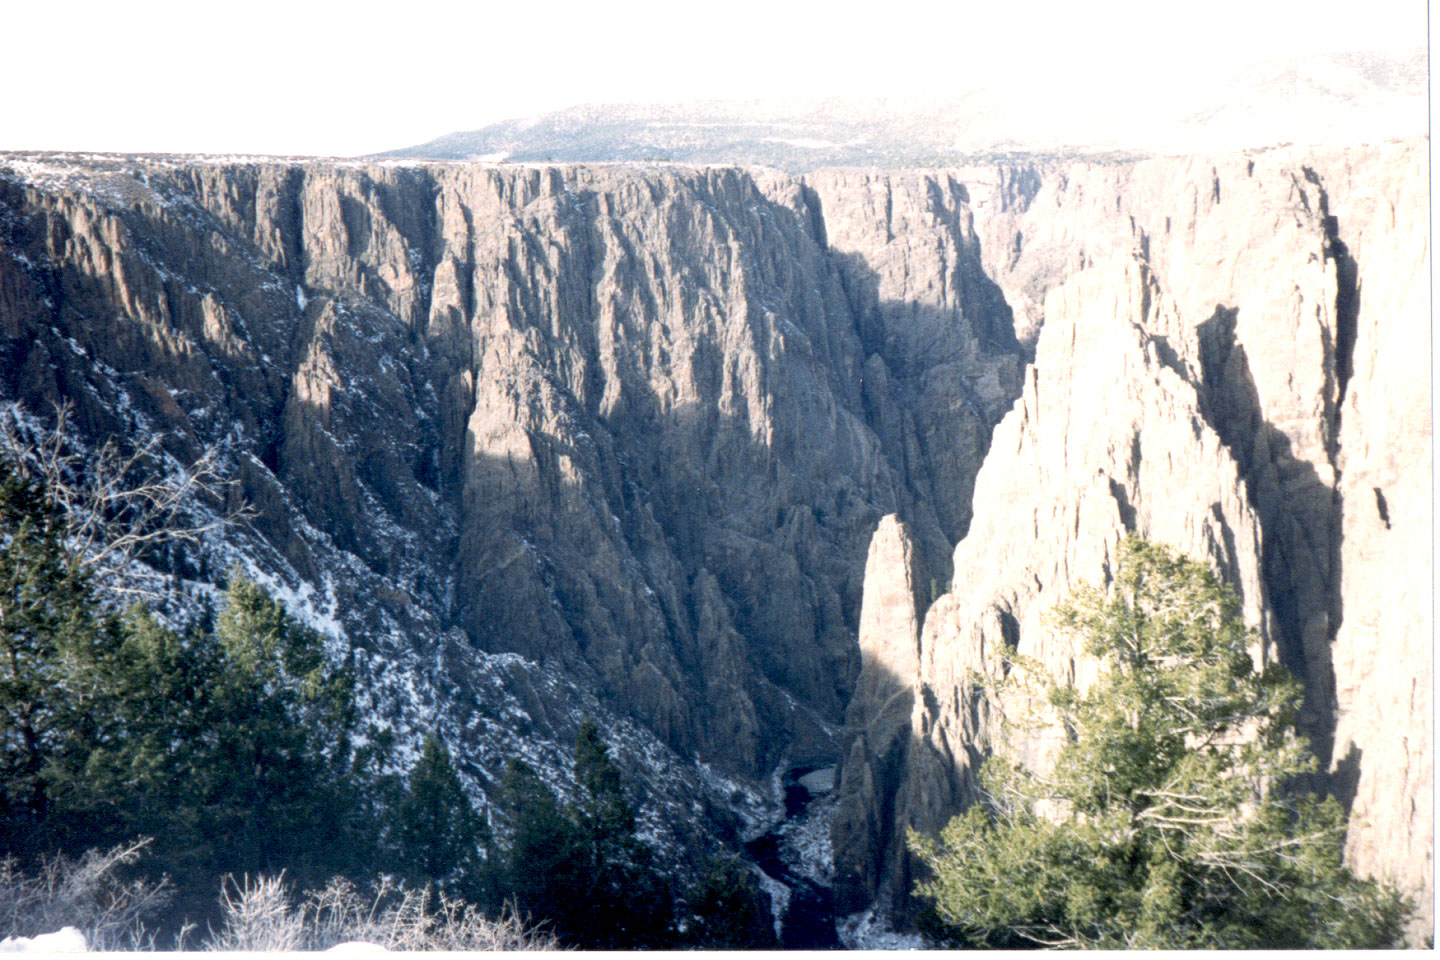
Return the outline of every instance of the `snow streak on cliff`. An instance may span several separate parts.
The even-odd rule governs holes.
[[[71,400],[84,439],[161,435],[174,463],[216,447],[257,517],[198,550],[156,560],[177,612],[199,604],[238,563],[342,647],[360,648],[368,709],[411,741],[440,730],[477,794],[493,788],[507,758],[521,755],[565,786],[567,746],[583,716],[601,717],[626,769],[647,789],[646,830],[671,850],[755,838],[779,813],[773,770],[842,764],[831,837],[837,897],[846,911],[901,898],[910,880],[899,840],[904,825],[934,826],[969,802],[974,764],[988,746],[985,712],[959,680],[1005,644],[1083,674],[1086,664],[1039,629],[1039,615],[1079,579],[1099,580],[1121,532],[1134,529],[1210,559],[1241,593],[1266,649],[1306,680],[1306,730],[1352,816],[1350,861],[1428,895],[1432,880],[1429,604],[1428,240],[1424,140],[1353,151],[1287,152],[1104,165],[1034,163],[895,174],[829,170],[801,177],[723,167],[284,163],[256,159],[0,156],[0,397],[27,422],[44,424],[53,401]]]

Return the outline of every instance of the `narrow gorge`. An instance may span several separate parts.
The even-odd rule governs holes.
[[[1041,626],[1043,613],[1079,581],[1099,582],[1124,531],[1136,531],[1211,561],[1240,593],[1265,649],[1305,681],[1304,729],[1350,818],[1347,858],[1359,872],[1393,879],[1426,904],[1416,937],[1433,926],[1428,140],[1349,150],[1293,150],[1115,164],[1013,163],[936,171],[783,173],[738,167],[276,161],[40,154],[0,154],[0,403],[23,430],[42,435],[63,400],[82,442],[162,437],[162,474],[215,450],[252,518],[134,573],[159,585],[176,617],[200,608],[238,565],[359,662],[363,707],[410,748],[438,731],[475,798],[493,795],[507,759],[523,757],[565,792],[568,747],[584,718],[599,718],[617,758],[643,794],[642,831],[677,863],[762,840],[785,819],[785,780],[836,767],[835,786],[806,815],[807,884],[828,883],[836,915],[911,919],[906,828],[934,829],[973,800],[975,766],[990,747],[989,705],[969,680],[1014,647],[1072,675],[1088,666]]]

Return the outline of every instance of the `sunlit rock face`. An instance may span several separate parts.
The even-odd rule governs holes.
[[[191,609],[238,563],[342,647],[359,646],[364,704],[408,741],[439,730],[478,796],[493,787],[507,758],[523,755],[565,789],[568,743],[582,718],[598,715],[646,797],[645,829],[676,852],[752,836],[776,809],[765,788],[775,767],[840,767],[832,835],[837,900],[843,910],[902,904],[913,879],[901,839],[908,826],[933,829],[973,799],[975,767],[992,744],[991,703],[968,682],[1010,646],[1083,683],[1094,667],[1044,627],[1043,613],[1080,581],[1103,582],[1120,536],[1131,529],[1210,561],[1238,591],[1261,639],[1255,656],[1283,661],[1306,682],[1304,725],[1333,789],[1351,808],[1350,863],[1429,899],[1433,875],[1429,503],[1427,141],[1351,150],[1285,151],[1105,164],[1018,162],[940,172],[821,171],[802,176],[726,167],[219,162],[192,158],[0,157],[0,399],[43,426],[53,401],[70,400],[79,439],[162,435],[173,467],[214,446],[256,518],[197,549],[151,558],[175,612]],[[1043,744],[1016,745],[1027,761],[1045,763]]]
[[[1132,530],[1209,560],[1236,589],[1264,642],[1255,655],[1283,661],[1306,682],[1304,730],[1330,775],[1323,784],[1353,806],[1347,856],[1359,872],[1391,878],[1418,895],[1418,936],[1429,930],[1433,866],[1429,583],[1427,474],[1430,460],[1428,266],[1423,141],[1334,153],[1282,151],[1209,159],[1152,160],[1134,164],[965,170],[984,264],[1013,307],[1018,340],[1035,355],[1021,396],[997,429],[976,482],[970,530],[955,549],[953,582],[925,616],[915,693],[906,775],[892,803],[904,822],[932,830],[973,799],[975,767],[994,743],[990,712],[1003,707],[974,691],[966,677],[992,669],[996,652],[1015,647],[1082,684],[1094,667],[1043,626],[1043,614],[1080,582],[1104,583],[1118,538]],[[1009,746],[1032,763],[1046,762],[1039,744]]]
[[[923,611],[930,601],[930,584],[907,526],[892,514],[881,521],[872,538],[867,559],[859,634],[862,668],[846,717],[846,730],[852,735],[841,772],[841,788],[831,830],[838,907],[844,914],[862,909],[882,890],[893,891],[904,884],[903,834],[896,832],[897,817],[892,805],[908,753]]]
[[[216,445],[256,518],[192,555],[158,558],[181,610],[239,562],[335,639],[367,650],[363,674],[379,717],[417,735],[438,724],[480,791],[493,785],[508,756],[526,756],[565,780],[563,753],[583,708],[632,724],[627,761],[674,803],[666,815],[681,834],[699,817],[722,837],[740,831],[778,763],[834,764],[861,661],[856,645],[866,548],[882,515],[904,515],[938,570],[969,521],[970,489],[993,427],[1019,391],[1022,359],[1004,299],[984,273],[963,186],[946,174],[788,176],[733,168],[308,164],[30,155],[0,159],[0,394],[45,419],[52,401],[70,400],[81,438],[160,436],[178,463]]]

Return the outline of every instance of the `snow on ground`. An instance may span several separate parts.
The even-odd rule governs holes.
[[[84,935],[74,927],[67,926],[56,932],[38,935],[32,938],[20,937],[9,937],[0,942],[0,952],[11,953],[76,953],[87,952],[88,946]]]
[[[788,910],[791,891],[789,887],[770,876],[757,866],[752,866],[752,872],[759,882],[761,888],[770,898],[774,930],[777,940],[781,939],[783,932],[783,919]]]
[[[793,872],[823,886],[828,886],[833,876],[833,852],[831,842],[831,826],[839,799],[831,794],[811,801],[802,815],[781,825],[778,829],[783,844],[782,857],[790,866]]]
[[[367,953],[388,952],[387,947],[363,941],[347,941],[329,948],[326,953]]]
[[[864,911],[841,918],[836,922],[837,935],[847,950],[901,950],[924,949],[926,944],[923,938],[916,934],[901,934],[890,929],[887,918],[882,915],[877,916],[873,906]]]

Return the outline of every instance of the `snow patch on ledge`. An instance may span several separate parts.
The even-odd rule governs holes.
[[[839,939],[847,950],[915,950],[927,948],[924,939],[917,934],[904,934],[890,930],[887,916],[877,915],[874,906],[864,911],[841,918],[836,921],[836,931]]]

